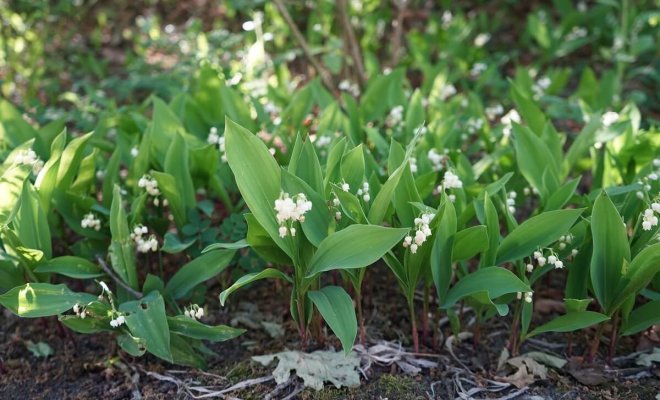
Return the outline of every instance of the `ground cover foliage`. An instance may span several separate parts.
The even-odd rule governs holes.
[[[229,365],[255,355],[253,364],[278,364],[272,374],[230,383],[187,382],[161,370],[141,370],[157,382],[175,384],[180,396],[247,394],[276,397],[312,396],[325,385],[354,388],[336,395],[356,398],[375,370],[422,376],[419,397],[522,396],[536,383],[567,375],[586,386],[612,380],[657,378],[657,354],[642,352],[656,343],[660,314],[660,136],[658,129],[658,13],[649,2],[477,2],[463,5],[408,1],[387,3],[338,1],[317,3],[199,2],[194,9],[172,2],[0,2],[0,52],[0,301],[9,325],[49,321],[71,341],[79,334],[96,335],[116,344],[97,358],[117,361],[129,371],[146,353],[160,362],[203,369],[213,368],[228,348],[242,342],[247,351]],[[58,348],[26,338],[23,343],[33,358],[57,357]],[[495,359],[477,363],[473,355],[490,346]],[[280,345],[249,349],[266,336]]]

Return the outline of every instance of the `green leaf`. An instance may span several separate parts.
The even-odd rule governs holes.
[[[523,119],[531,129],[537,136],[541,135],[546,124],[546,117],[533,100],[525,96],[523,91],[513,83],[511,93],[512,97]]]
[[[84,155],[83,152],[88,141],[91,137],[93,133],[88,133],[88,134],[75,138],[66,146],[60,157],[57,179],[57,187],[64,188],[70,187],[77,173],[81,162]]]
[[[488,193],[484,196],[484,221],[487,227],[489,241],[488,248],[482,253],[480,265],[483,266],[496,265],[496,255],[497,255],[500,238],[500,225],[497,211]]]
[[[290,283],[293,283],[293,281],[289,276],[278,270],[272,268],[268,268],[259,272],[247,274],[238,279],[235,283],[221,293],[219,297],[221,305],[225,306],[224,305],[229,295],[238,289],[244,286],[254,282],[258,280],[269,278],[274,278],[281,279],[285,280]]]
[[[185,241],[182,242],[176,234],[171,232],[167,232],[164,237],[164,242],[161,250],[167,253],[174,254],[179,253],[185,250],[191,246],[196,242],[196,238],[194,237],[189,238]]]
[[[244,216],[248,226],[247,238],[246,239],[251,249],[267,261],[279,265],[292,265],[291,258],[279,247],[251,213],[246,213]]]
[[[177,227],[181,228],[186,224],[187,218],[186,203],[182,196],[181,190],[174,176],[165,172],[153,171],[151,174],[158,184],[159,189],[163,195],[168,201],[170,209],[176,223]]]
[[[578,330],[601,323],[610,319],[608,316],[597,312],[589,311],[580,311],[578,312],[571,312],[556,318],[549,322],[535,329],[529,333],[527,337],[531,337],[542,333],[551,332],[570,332]]]
[[[566,234],[585,209],[568,209],[564,210],[548,211],[527,220],[516,228],[501,242],[497,252],[497,264],[520,259],[530,255],[539,247],[544,247],[559,239],[559,237]]]
[[[170,332],[168,327],[164,301],[159,292],[152,292],[139,300],[122,303],[119,307],[119,311],[126,313],[125,319],[126,325],[129,329],[132,335],[144,341],[144,345],[149,352],[169,362],[173,362],[173,358],[170,350]]]
[[[431,271],[440,303],[445,299],[449,288],[453,270],[452,265],[454,242],[454,237],[457,230],[457,219],[455,209],[453,203],[445,198],[445,206],[439,226],[436,230],[431,256]]]
[[[138,281],[135,260],[135,251],[133,241],[130,236],[130,232],[125,211],[123,207],[122,200],[121,191],[118,185],[115,185],[113,192],[113,198],[111,207],[110,222],[110,228],[112,237],[110,254],[112,267],[119,276],[134,289],[138,290]]]
[[[131,336],[130,334],[123,334],[118,336],[116,340],[120,347],[130,355],[134,357],[141,357],[146,351],[146,341],[143,339]]]
[[[542,198],[545,199],[559,187],[559,166],[556,164],[548,146],[536,135],[529,128],[513,123],[513,131],[515,139],[516,158],[520,172],[527,180],[528,182],[540,192]],[[544,175],[548,170],[545,180]]]
[[[619,308],[629,297],[634,296],[647,286],[651,281],[660,271],[660,243],[656,243],[643,249],[624,270],[620,271],[623,273],[617,288],[614,301],[612,302],[611,309],[613,311]]]
[[[370,225],[352,225],[342,230],[330,235],[322,241],[309,263],[307,278],[321,272],[336,269],[344,269],[361,268],[373,264],[395,245],[402,240],[409,230],[404,228],[399,229]]]
[[[190,172],[189,161],[189,154],[188,147],[185,140],[181,134],[175,134],[168,148],[164,162],[164,172],[169,174],[174,178],[181,199],[184,212],[184,217],[188,216],[188,211],[194,209],[196,205],[195,190]],[[182,223],[186,222],[185,218]]]
[[[89,279],[103,276],[104,274],[97,265],[83,258],[74,256],[61,256],[47,261],[44,263],[40,264],[35,268],[34,272],[39,273],[55,273],[76,279]]]
[[[14,288],[0,296],[0,304],[16,315],[26,318],[42,317],[56,315],[72,309],[75,304],[85,304],[90,302],[96,300],[96,296],[83,293],[76,293],[69,290],[67,286],[63,284],[56,285],[45,283],[29,283]]]
[[[236,250],[244,248],[249,247],[249,245],[245,238],[233,243],[218,243],[212,244],[203,249],[201,253],[205,253],[213,250],[222,249],[232,249]]]
[[[280,168],[264,143],[249,131],[227,118],[225,132],[225,139],[226,153],[229,165],[234,174],[239,191],[254,217],[278,246],[291,258],[293,251],[285,240],[279,237],[278,229],[279,229],[274,208],[274,202],[279,197],[281,189],[281,179]]]
[[[597,199],[593,207],[591,222],[591,229],[593,240],[593,250],[590,268],[591,280],[595,296],[605,311],[609,316],[614,310],[612,306],[617,295],[617,288],[623,272],[624,264],[630,262],[630,250],[625,226],[616,208],[607,195],[603,191]]]
[[[562,208],[571,198],[574,195],[578,185],[579,185],[581,178],[577,178],[567,182],[559,187],[556,191],[549,196],[548,200],[545,205],[544,211],[558,210]]]
[[[166,293],[177,299],[184,297],[197,285],[215,276],[224,270],[230,263],[235,253],[234,249],[227,249],[225,250],[217,250],[205,253],[181,267],[167,283],[165,289]]]
[[[452,258],[454,262],[468,259],[488,249],[489,243],[487,228],[483,225],[476,226],[470,227],[455,233]]]
[[[389,177],[378,192],[371,205],[368,215],[368,219],[371,224],[380,224],[385,217],[394,197],[395,192],[402,176],[405,168],[408,164],[403,164],[396,168],[396,169]]]
[[[25,180],[18,205],[18,209],[13,219],[12,223],[16,234],[20,240],[23,246],[33,249],[39,249],[48,260],[52,255],[52,249],[50,229],[46,215],[40,205],[39,197],[31,183]]]
[[[460,279],[448,293],[446,298],[441,308],[448,308],[452,306],[457,302],[465,297],[478,295],[482,298],[478,299],[484,304],[486,299],[491,301],[505,294],[531,291],[528,285],[523,282],[514,274],[509,270],[499,267],[487,267],[478,270]]]
[[[235,338],[246,331],[243,329],[237,329],[223,325],[209,326],[199,322],[191,318],[181,315],[173,317],[167,317],[167,321],[171,332],[175,333],[195,339],[208,340],[215,342],[226,341]]]
[[[343,288],[335,286],[326,286],[317,291],[309,291],[308,295],[328,325],[341,341],[345,354],[348,354],[351,350],[357,335],[357,321],[353,301]]]
[[[359,189],[361,188],[364,179],[365,163],[363,149],[362,145],[359,145],[352,149],[345,154],[341,161],[340,167],[341,175],[344,181],[349,184],[351,192],[355,193]]]
[[[631,312],[627,320],[622,326],[622,335],[626,336],[635,334],[647,329],[656,324],[660,323],[660,300],[653,300],[639,307]]]

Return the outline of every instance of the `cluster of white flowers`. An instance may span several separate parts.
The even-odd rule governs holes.
[[[332,206],[336,209],[335,214],[335,218],[337,221],[341,220],[342,216],[340,209],[341,204],[339,199],[335,196],[332,201]]]
[[[616,112],[612,111],[608,111],[602,115],[601,120],[603,126],[608,127],[612,125],[616,122],[617,122],[619,118],[619,114]]]
[[[445,172],[441,187],[438,188],[438,192],[442,190],[442,188],[447,189],[458,188],[462,188],[463,184],[459,177],[451,171],[450,172],[449,170]]]
[[[434,148],[433,148],[428,151],[427,155],[428,159],[431,164],[432,168],[432,170],[436,172],[441,170],[446,157],[445,156],[438,153],[437,152]]]
[[[410,247],[411,253],[415,254],[420,246],[432,235],[429,225],[435,216],[435,214],[431,213],[423,213],[422,216],[414,219],[415,229],[416,229],[414,238],[409,235],[405,237],[403,243],[403,247],[406,248]]]
[[[524,301],[528,303],[531,303],[533,299],[533,292],[518,292],[517,294],[517,298],[518,300],[522,300],[524,295]]]
[[[350,93],[352,96],[357,97],[360,95],[360,89],[358,84],[350,81],[348,80],[343,80],[339,83],[338,88],[340,91],[344,91]]]
[[[19,153],[15,156],[14,161],[17,165],[28,165],[32,167],[32,170],[35,175],[39,173],[44,166],[44,162],[38,158],[37,154],[31,149],[27,149]]]
[[[474,41],[474,45],[477,47],[482,47],[491,39],[491,35],[488,33],[480,33],[475,37]]]
[[[545,92],[550,86],[552,82],[550,78],[546,76],[544,76],[537,80],[536,83],[532,86],[532,90],[537,98],[543,95]]]
[[[562,261],[558,259],[556,255],[552,253],[546,258],[542,251],[538,250],[533,253],[533,257],[536,261],[539,266],[543,266],[547,264],[551,264],[555,266],[555,268],[560,269],[564,267],[564,265]],[[531,272],[530,265],[532,265],[533,270],[533,264],[527,264],[527,268],[528,272]]]
[[[196,304],[191,304],[190,306],[185,308],[184,314],[185,316],[195,320],[200,319],[204,316],[204,309]]]
[[[386,119],[386,122],[387,126],[392,127],[398,126],[403,120],[403,113],[404,109],[403,106],[399,105],[394,107],[390,110],[390,111]]]
[[[472,67],[470,71],[470,75],[473,77],[477,77],[477,76],[481,75],[482,72],[486,71],[488,67],[487,64],[480,62],[476,62]]]
[[[514,214],[516,210],[515,206],[515,202],[517,195],[516,191],[512,191],[508,193],[506,202],[508,207],[509,213]]]
[[[512,130],[512,126],[513,122],[521,123],[521,118],[519,114],[516,109],[512,109],[504,115],[499,121],[504,125],[503,131],[503,135],[506,137],[510,136]]]
[[[81,306],[77,303],[73,306],[72,310],[79,318],[84,319],[86,318],[87,314],[86,310]]]
[[[138,252],[144,253],[153,252],[157,251],[158,246],[158,242],[156,238],[153,234],[146,237],[148,230],[147,226],[141,225],[136,225],[130,235],[131,239],[135,241]]]
[[[417,164],[417,158],[411,156],[409,159],[409,163],[410,169],[413,174],[417,172],[418,169]]]
[[[314,142],[315,146],[318,148],[323,148],[328,146],[332,141],[332,137],[327,135],[323,135],[321,136],[317,136],[315,141]]]
[[[445,28],[447,28],[451,23],[453,19],[453,14],[449,11],[444,11],[441,17],[442,26]]]
[[[439,93],[438,94],[439,98],[444,101],[445,100],[454,95],[458,92],[453,84],[446,84],[441,88]]]
[[[99,231],[101,227],[101,220],[97,218],[94,213],[89,212],[91,213],[86,214],[82,220],[81,221],[81,227],[84,228],[91,228],[97,230],[95,231]]]
[[[648,231],[652,229],[652,227],[657,226],[659,222],[658,216],[654,215],[656,213],[660,214],[660,203],[655,202],[652,203],[650,208],[646,209],[643,214],[643,218],[642,227],[643,230]]]
[[[110,323],[111,327],[116,328],[126,323],[125,318],[123,315],[118,315],[118,316],[110,321]]]
[[[559,239],[558,244],[559,250],[564,250],[567,246],[567,245],[571,243],[573,239],[573,235],[572,234],[568,234],[566,235],[562,235]],[[574,257],[577,253],[577,249],[573,249],[572,254]]]
[[[572,28],[572,29],[565,37],[566,41],[570,41],[581,38],[587,36],[588,32],[586,28],[576,26]]]
[[[274,209],[277,211],[276,217],[279,224],[279,234],[281,238],[285,237],[289,232],[292,237],[296,235],[296,229],[287,225],[287,222],[293,223],[294,221],[304,222],[305,219],[304,214],[313,208],[311,201],[307,200],[306,196],[302,193],[297,194],[294,199],[287,193],[281,193],[280,197],[276,200]]]
[[[350,186],[346,181],[342,182],[340,186],[342,190],[342,191],[347,192],[350,190]]]
[[[363,201],[365,202],[369,202],[370,200],[369,187],[369,183],[365,181],[366,182],[363,182],[362,188],[357,190],[357,194],[358,196],[362,196]]]
[[[220,153],[222,162],[227,162],[225,147],[225,136],[219,136],[217,132],[217,127],[211,127],[206,141],[210,144],[217,145]]]
[[[140,188],[144,188],[149,195],[154,197],[153,204],[157,207],[160,203],[159,197],[161,193],[158,187],[158,183],[155,179],[148,175],[143,175],[138,181],[138,185]],[[167,205],[167,200],[165,200],[163,205]]]
[[[478,131],[482,129],[484,123],[483,119],[479,118],[469,118],[467,122],[467,130],[469,134],[473,134]]]
[[[497,105],[487,107],[485,110],[486,115],[489,120],[493,120],[504,112],[504,107],[500,104],[495,104]]]

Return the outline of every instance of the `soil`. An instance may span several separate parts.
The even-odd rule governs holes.
[[[206,310],[214,310],[204,322],[229,324],[237,318],[239,326],[247,327],[262,318],[282,325],[286,332],[283,337],[274,339],[258,326],[253,326],[242,336],[229,342],[210,344],[210,348],[218,355],[209,358],[207,371],[170,365],[149,355],[139,358],[132,358],[118,349],[111,334],[85,335],[73,333],[63,328],[55,318],[32,320],[20,319],[4,311],[0,333],[0,399],[178,399],[192,398],[185,385],[204,386],[219,390],[245,380],[269,376],[273,367],[268,368],[249,360],[252,355],[269,354],[287,349],[301,349],[295,329],[288,316],[288,288],[265,281],[236,293],[226,308],[220,308],[217,297],[220,288],[215,281],[209,288]],[[469,376],[444,347],[434,349],[429,338],[421,351],[430,355],[429,360],[439,361],[439,367],[409,377],[396,367],[374,366],[369,370],[360,387],[349,389],[326,387],[323,391],[301,390],[301,384],[288,386],[271,398],[281,399],[295,392],[294,399],[457,399],[454,379],[459,376],[470,379],[474,385],[462,380],[465,391],[508,373],[495,372],[499,355],[506,342],[511,321],[507,319],[494,319],[482,330],[488,334],[477,344],[468,339],[454,346],[455,357],[474,373]],[[566,369],[550,370],[547,379],[537,381],[514,398],[531,400],[552,399],[655,399],[660,390],[660,370],[635,367],[632,359],[616,363],[617,375],[601,385],[589,386],[580,384]],[[378,266],[368,273],[370,286],[365,288],[365,309],[369,343],[379,340],[398,341],[409,348],[409,328],[404,298],[398,293],[395,281]],[[524,343],[521,353],[534,350],[552,352],[567,358],[566,335],[540,336],[541,341]],[[230,393],[233,398],[248,399],[263,399],[276,388],[275,382],[271,381]],[[619,355],[659,345],[647,336],[640,340],[629,340],[621,342]],[[55,353],[46,359],[35,357],[26,346],[27,341],[48,343]],[[515,393],[517,389],[512,387],[496,393],[483,392],[476,394],[474,398],[497,398]],[[589,337],[574,337],[572,351],[574,355],[581,354]],[[308,350],[331,347],[339,348],[339,342],[332,336],[322,345],[312,343]],[[559,344],[559,348],[549,349],[547,343]],[[444,335],[450,335],[449,326],[445,326]],[[163,381],[163,376],[172,377],[174,381]],[[537,312],[535,318],[549,318]],[[596,377],[605,375],[597,370]]]

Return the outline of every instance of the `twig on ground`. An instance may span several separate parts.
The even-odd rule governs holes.
[[[355,64],[357,72],[358,81],[361,87],[364,88],[366,84],[366,75],[361,52],[360,46],[357,40],[349,18],[348,8],[349,6],[347,0],[337,0],[336,4],[340,22],[344,31],[346,40],[345,44]]]
[[[112,279],[119,285],[136,298],[139,299],[143,297],[143,293],[136,290],[132,288],[127,284],[113,272],[111,268],[106,264],[102,257],[97,255],[97,260],[99,264],[106,274]]]
[[[319,62],[313,54],[307,42],[296,25],[286,7],[281,0],[273,0],[280,13],[291,30],[295,38],[302,49],[306,57],[316,70],[325,86],[333,93],[336,93],[336,88],[332,81],[330,72]]]

